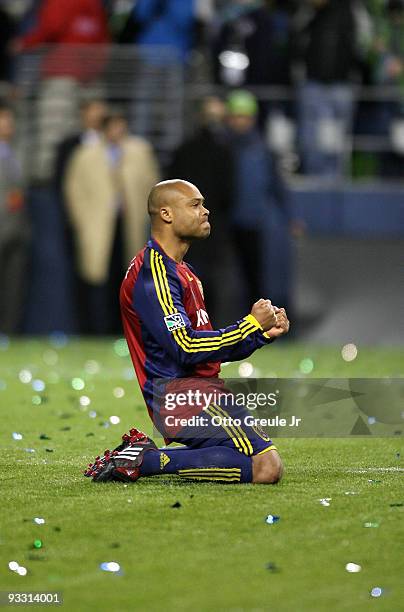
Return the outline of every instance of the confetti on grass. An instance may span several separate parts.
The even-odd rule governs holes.
[[[16,573],[21,576],[26,576],[27,574],[27,570],[25,567],[21,566],[15,561],[11,561],[8,565],[10,570]]]
[[[350,573],[356,573],[360,572],[362,568],[361,567],[360,565],[351,562],[346,564],[345,569]]]
[[[277,523],[280,519],[280,516],[274,515],[269,514],[265,519],[265,523],[268,524],[273,524]]]
[[[120,567],[119,563],[112,561],[110,562],[104,562],[100,564],[100,569],[107,572],[116,573],[120,571]]]

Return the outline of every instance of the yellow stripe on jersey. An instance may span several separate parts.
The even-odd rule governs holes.
[[[213,467],[209,468],[193,468],[181,469],[178,471],[182,474],[199,475],[204,476],[212,474],[215,475],[232,476],[236,476],[241,474],[241,468],[228,468]]]
[[[202,475],[192,474],[184,474],[178,471],[178,475],[183,478],[198,480],[212,481],[231,482],[240,482],[241,476],[239,475],[227,476],[219,474],[215,475],[215,474]]]
[[[151,254],[150,259],[152,275],[157,296],[164,313],[166,315],[170,314],[167,309],[165,303],[162,298],[160,286],[156,270],[155,258],[154,256],[155,252],[154,249],[151,249]]]
[[[229,427],[222,423],[221,422],[221,426],[225,431],[229,437],[233,442],[238,451],[247,455],[245,446],[241,444],[237,436],[237,432],[234,436],[234,430],[230,425]],[[223,416],[215,410],[211,404],[204,410],[211,416],[215,416],[215,417],[219,416]]]
[[[219,410],[218,412],[216,405],[210,404],[209,408],[205,410],[212,416],[219,417],[221,420],[220,426],[224,429],[234,443],[238,451],[246,455],[249,455],[247,446],[244,441],[240,435],[240,433],[234,425],[235,424],[230,424],[229,419],[222,414]],[[228,419],[226,425],[222,422],[224,418]]]
[[[198,480],[208,480],[228,482],[240,482],[241,478],[241,468],[195,468],[193,469],[182,469],[178,470],[178,475],[185,478],[190,478]]]
[[[258,453],[257,454],[257,455],[261,455],[269,451],[276,450],[277,450],[277,447],[275,445],[271,444],[271,445]]]
[[[228,332],[226,332],[219,337],[208,338],[190,338],[186,333],[184,329],[177,330],[178,335],[182,336],[182,339],[186,345],[190,348],[195,345],[202,344],[205,346],[215,345],[220,341],[222,345],[235,344],[240,340],[240,330],[242,333],[243,338],[250,333],[249,329],[255,325],[249,320],[241,323],[238,329]],[[166,309],[168,309],[170,314],[176,313],[177,309],[174,306],[167,278],[165,267],[161,256],[155,251],[155,258],[157,275],[159,283],[161,295]],[[229,339],[235,339],[235,342],[230,343]]]
[[[253,455],[253,448],[250,440],[247,435],[239,425],[235,425],[233,417],[220,406],[216,404],[211,404],[219,413],[222,417],[233,420],[232,428],[241,435],[241,438],[238,438],[245,450],[245,455],[249,456]]]
[[[258,322],[252,315],[248,315],[238,327],[238,328],[229,332],[226,332],[219,337],[193,338],[188,335],[185,328],[180,329],[173,332],[174,339],[185,352],[197,352],[210,350],[214,351],[226,346],[230,346],[236,344],[247,336],[261,328]],[[178,312],[174,305],[169,286],[165,267],[162,256],[155,250],[151,248],[151,269],[157,296],[160,304],[165,315],[172,314]]]
[[[245,455],[250,456],[253,454],[253,448],[248,437],[240,426],[235,425],[231,416],[219,406],[212,403],[207,411],[212,416],[219,417],[221,420],[226,419],[226,425],[224,425],[222,421],[221,425],[226,432],[230,437],[238,450]]]
[[[246,337],[249,333],[256,330],[247,322],[243,322],[238,329],[224,333],[221,337],[205,338],[191,338],[184,328],[174,331],[173,334],[175,340],[185,352],[199,352],[205,350],[217,350],[223,346],[228,346],[236,344],[240,341],[240,332],[242,338]],[[171,314],[178,311],[173,305],[171,295],[168,286],[167,279],[163,280],[159,273],[162,270],[158,268],[160,263],[158,260],[156,266],[160,289],[160,293],[164,304],[164,311],[169,310]],[[162,269],[165,275],[165,268]],[[169,300],[167,297],[169,294]]]
[[[241,468],[237,467],[206,467],[200,468],[202,467],[198,468],[184,468],[180,470],[182,473],[198,471],[199,472],[206,472],[210,473],[213,471],[233,472],[237,472],[239,473],[241,472]]]

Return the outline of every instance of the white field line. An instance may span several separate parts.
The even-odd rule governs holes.
[[[404,468],[398,467],[371,467],[367,468],[352,468],[346,470],[347,472],[352,473],[356,473],[361,474],[359,473],[380,472],[404,472]]]

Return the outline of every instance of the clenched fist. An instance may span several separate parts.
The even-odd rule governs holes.
[[[251,310],[251,314],[255,317],[262,327],[264,331],[266,331],[274,327],[277,323],[277,316],[275,311],[275,307],[273,307],[270,300],[260,299],[253,306]]]
[[[274,326],[267,330],[267,336],[271,338],[276,338],[286,334],[289,331],[290,325],[285,309],[274,306],[274,309],[276,317],[276,323]]]

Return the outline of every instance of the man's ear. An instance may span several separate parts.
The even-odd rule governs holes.
[[[164,208],[160,208],[160,217],[164,223],[171,224],[173,220],[171,208],[167,207],[162,207]]]

